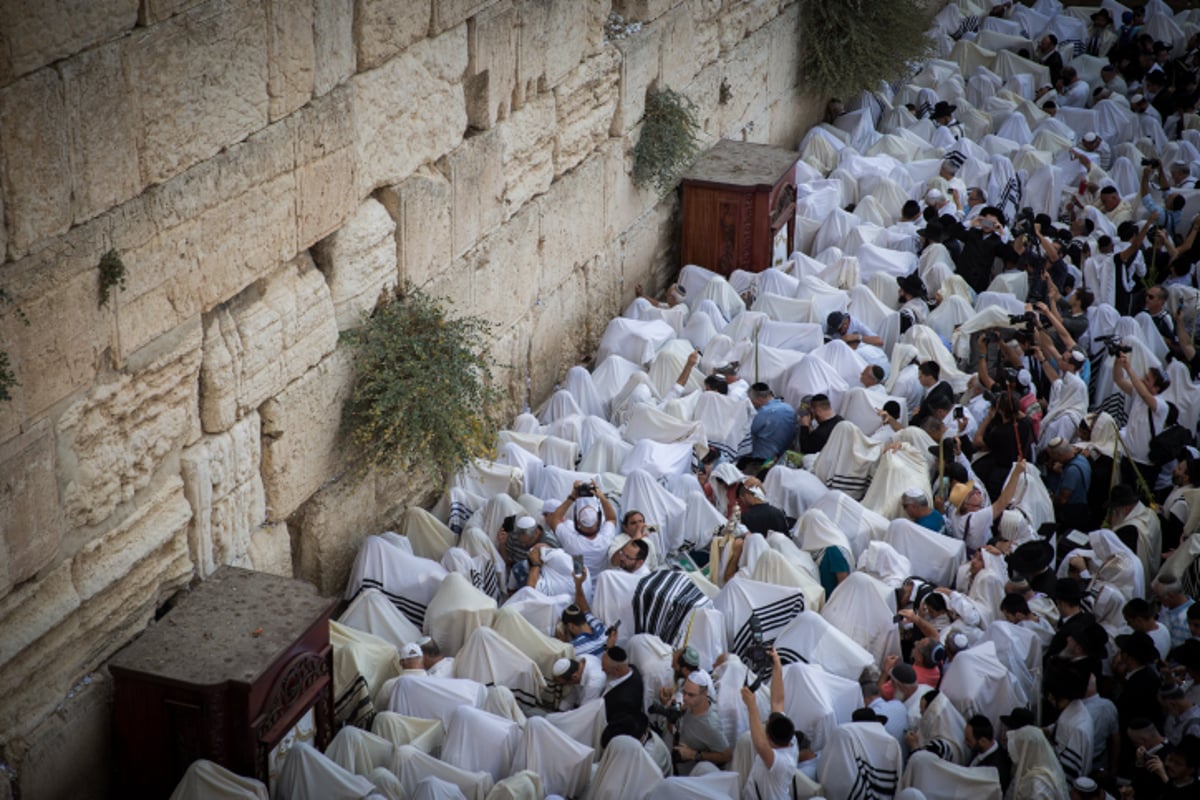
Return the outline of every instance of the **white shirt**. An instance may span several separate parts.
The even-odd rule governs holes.
[[[555,534],[563,551],[572,556],[581,556],[589,575],[593,579],[603,571],[610,568],[609,548],[617,532],[616,525],[612,521],[604,520],[595,536],[589,537],[582,535],[576,530],[573,520],[567,518],[555,528]]]
[[[774,748],[774,761],[769,769],[756,752],[746,785],[742,789],[742,800],[790,800],[792,779],[797,767],[798,749],[794,740],[786,748]]]
[[[1148,405],[1135,391],[1127,424],[1120,432],[1120,437],[1130,457],[1137,463],[1149,463],[1149,446],[1152,437],[1150,419],[1153,415],[1155,433],[1161,432],[1165,424],[1168,409],[1166,400],[1160,396],[1156,399],[1157,410],[1151,416]]]
[[[1087,108],[1091,93],[1089,85],[1086,81],[1079,79],[1064,88],[1063,92],[1059,99],[1058,104],[1063,107],[1082,108]]]
[[[903,735],[907,727],[907,711],[903,702],[894,699],[890,701],[877,697],[867,706],[878,714],[887,718],[885,728],[903,747],[904,741]]]

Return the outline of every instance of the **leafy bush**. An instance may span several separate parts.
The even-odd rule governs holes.
[[[632,177],[635,184],[643,189],[653,184],[663,195],[673,188],[681,172],[694,159],[699,147],[697,133],[699,129],[694,106],[687,97],[668,88],[648,91],[642,131],[634,150]]]
[[[491,324],[477,317],[450,317],[440,301],[413,287],[402,287],[385,294],[361,327],[344,333],[344,340],[355,349],[355,379],[352,393],[343,410],[342,430],[357,457],[360,472],[374,466],[389,470],[413,468],[433,470],[445,482],[474,458],[486,456],[493,446],[499,423],[497,411],[501,394],[491,384],[492,359],[487,355]]]
[[[874,91],[882,81],[890,82],[910,73],[912,63],[930,57],[933,42],[925,34],[941,4],[919,0],[801,0],[801,65],[803,82],[811,90],[828,95],[852,97],[864,90]]]
[[[110,297],[111,290],[115,288],[123,292],[126,287],[126,270],[123,262],[116,250],[110,248],[101,258],[99,265],[100,282],[99,287],[101,308],[106,305]]]

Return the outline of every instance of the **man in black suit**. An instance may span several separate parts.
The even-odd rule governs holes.
[[[614,645],[607,648],[602,655],[601,662],[602,668],[608,679],[603,695],[607,720],[614,720],[622,716],[631,716],[645,713],[643,679],[636,667],[629,663],[626,651],[622,648]]]
[[[1161,679],[1154,666],[1160,658],[1157,649],[1149,635],[1140,631],[1131,634],[1119,635],[1114,640],[1119,652],[1114,655],[1111,661],[1113,671],[1120,681],[1119,695],[1116,699],[1119,725],[1123,735],[1120,757],[1119,770],[1121,774],[1128,775],[1133,766],[1136,746],[1127,734],[1134,720],[1139,718],[1148,720],[1151,726],[1161,731],[1163,726],[1165,714],[1158,700]]]
[[[1073,578],[1060,578],[1055,585],[1055,598],[1060,614],[1060,618],[1056,632],[1044,654],[1046,660],[1066,649],[1068,637],[1072,637],[1082,645],[1086,638],[1082,631],[1096,621],[1092,613],[1082,608],[1083,588],[1079,581]]]
[[[920,407],[911,419],[911,424],[918,426],[931,414],[934,406],[954,407],[954,392],[950,384],[940,379],[941,367],[936,361],[929,360],[920,364],[918,370],[918,380],[920,384],[926,391]]]
[[[968,720],[965,730],[965,741],[973,754],[968,766],[975,767],[995,767],[998,772],[1002,793],[1006,794],[1010,783],[1013,763],[1009,753],[996,739],[993,725],[987,716],[975,715]]]

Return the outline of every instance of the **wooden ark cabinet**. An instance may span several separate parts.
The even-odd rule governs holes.
[[[108,667],[114,680],[116,774],[114,797],[167,798],[191,762],[203,757],[237,773],[269,782],[269,758],[275,746],[310,721],[315,745],[323,749],[333,733],[332,662],[328,622],[337,601],[320,597],[314,587],[304,582],[227,566],[217,570],[152,627],[113,658]]]
[[[799,157],[795,151],[768,145],[721,140],[699,158],[683,175],[681,186],[682,235],[680,251],[681,265],[697,264],[725,276],[736,270],[759,272],[771,266],[774,239],[779,232],[786,229],[787,253],[791,253],[794,241],[796,187],[794,167]]]

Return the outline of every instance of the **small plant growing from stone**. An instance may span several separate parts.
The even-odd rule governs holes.
[[[478,316],[451,317],[442,302],[413,287],[402,286],[384,294],[362,326],[343,333],[344,340],[354,349],[355,375],[352,393],[343,410],[342,431],[356,458],[359,473],[375,466],[386,470],[413,469],[434,472],[444,483],[474,459],[490,454],[499,425],[500,392],[491,383],[492,360],[488,354],[492,325]]]
[[[0,349],[0,402],[8,402],[12,399],[11,390],[20,385],[12,366],[8,352]],[[23,324],[29,325],[29,321],[20,307],[15,305],[11,297],[5,289],[0,288],[0,317],[1,319],[9,308]]]
[[[100,279],[99,291],[101,307],[105,306],[110,298],[110,294],[114,287],[123,292],[126,287],[126,271],[124,263],[115,249],[111,249],[102,255],[99,265]]]
[[[927,35],[933,16],[943,4],[928,3],[924,0],[802,0],[801,66],[802,86],[817,94],[852,97],[863,91],[875,91],[883,81],[889,82],[911,73],[915,64],[931,56],[933,42]]]
[[[634,151],[632,177],[635,184],[641,188],[653,186],[663,195],[674,188],[679,176],[695,157],[699,148],[698,132],[700,128],[696,116],[695,107],[687,97],[669,88],[652,89],[648,92],[642,130]]]

